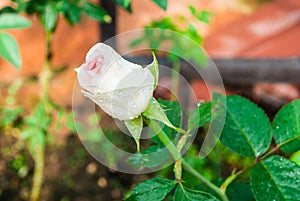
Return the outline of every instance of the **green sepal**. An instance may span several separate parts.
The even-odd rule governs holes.
[[[154,77],[154,90],[157,87],[158,83],[159,74],[158,63],[157,59],[154,53],[155,52],[152,52],[153,58],[153,62],[146,67],[152,74]]]
[[[167,126],[173,129],[179,133],[184,134],[188,134],[186,131],[173,125],[169,120],[166,115],[164,111],[157,100],[153,97],[152,98],[149,103],[147,109],[141,114],[145,117],[151,120],[155,120],[163,123]]]
[[[137,147],[137,152],[140,152],[140,138],[143,127],[143,120],[141,116],[140,116],[136,118],[131,120],[125,120],[124,123],[127,128],[133,137],[136,143]]]

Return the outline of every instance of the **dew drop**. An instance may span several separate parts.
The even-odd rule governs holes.
[[[134,108],[138,105],[135,104],[133,104],[132,107]]]

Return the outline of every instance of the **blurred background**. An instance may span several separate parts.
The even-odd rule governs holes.
[[[21,69],[17,69],[8,61],[0,57],[0,104],[1,109],[0,140],[0,200],[16,201],[29,199],[38,158],[28,150],[28,139],[22,136],[23,131],[34,126],[28,122],[28,117],[34,116],[38,104],[46,105],[50,102],[54,105],[39,114],[41,118],[50,114],[51,123],[48,123],[43,131],[47,139],[44,158],[44,179],[41,189],[41,200],[81,201],[96,200],[121,200],[125,193],[136,183],[150,177],[154,174],[144,175],[128,175],[108,169],[97,162],[87,153],[76,135],[70,114],[72,103],[72,91],[76,76],[74,69],[84,62],[87,51],[96,43],[125,32],[146,27],[172,28],[188,35],[194,33],[192,39],[196,39],[214,61],[223,79],[228,94],[241,94],[251,99],[264,108],[271,118],[282,105],[300,97],[299,77],[300,73],[300,48],[299,44],[300,28],[300,2],[296,0],[190,0],[183,1],[173,0],[166,1],[130,0],[130,4],[119,1],[102,0],[90,2],[99,6],[107,12],[111,19],[101,22],[93,17],[82,15],[79,21],[69,23],[71,18],[64,21],[66,11],[59,15],[54,30],[45,30],[42,14],[25,11],[19,13],[31,21],[31,26],[23,29],[1,29],[15,38],[19,48],[22,64]],[[239,161],[239,157],[231,153],[223,159],[204,161],[198,166],[206,171],[206,176],[216,180],[223,175],[228,175],[233,167],[223,169],[212,164],[224,165],[235,160],[238,166],[244,166],[248,161]],[[185,71],[183,64],[182,70],[191,83],[198,99],[208,101],[210,97],[204,82]],[[46,89],[47,97],[50,101],[42,102],[40,78],[48,59],[51,63],[52,74]],[[9,7],[15,8],[19,1],[0,0],[0,10]],[[47,35],[51,31],[51,60],[47,54]],[[125,48],[121,42],[115,45],[119,49]],[[213,166],[219,174],[213,173],[209,170]],[[171,174],[166,170],[158,174],[165,175]],[[161,3],[167,1],[167,6]]]

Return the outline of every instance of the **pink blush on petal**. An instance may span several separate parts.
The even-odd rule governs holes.
[[[92,71],[96,73],[96,74],[100,74],[102,68],[104,63],[104,58],[101,54],[100,56],[96,57],[88,63],[86,63],[88,64],[84,66],[86,67],[84,67],[86,71]]]

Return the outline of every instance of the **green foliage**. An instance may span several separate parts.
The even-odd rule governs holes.
[[[72,3],[68,1],[64,1],[64,3],[62,7],[63,9],[61,11],[63,14],[66,20],[72,25],[74,25],[80,22],[81,18],[81,11],[79,7],[75,4]]]
[[[166,161],[170,156],[169,154],[162,151],[164,145],[156,135],[159,133],[154,132],[153,129],[150,129],[150,136],[154,136],[151,139],[155,144],[143,150],[139,153],[133,154],[128,160],[133,166],[138,167],[155,167],[162,164],[162,162]],[[167,118],[172,125],[176,127],[180,127],[181,123],[182,113],[180,105],[175,101],[170,101],[158,99],[157,103],[160,108],[159,111],[163,118],[163,119]],[[160,131],[164,132],[169,138],[173,140],[177,135],[177,131],[172,127],[164,126],[164,124],[161,124]],[[151,118],[153,121],[154,117],[150,115],[146,118]],[[149,111],[153,114],[156,112]],[[147,115],[147,111],[145,114]],[[144,120],[147,121],[147,119]]]
[[[187,188],[182,185],[178,185],[175,191],[174,197],[173,201],[219,201],[218,199],[211,195],[205,192],[200,191]]]
[[[300,166],[300,150],[296,152],[291,156],[290,160],[294,162],[299,166]]]
[[[252,193],[250,185],[248,182],[235,182],[230,185],[229,185],[227,190],[226,193],[227,194],[230,201],[253,201],[255,200]]]
[[[202,127],[213,122],[214,121],[224,113],[224,110],[221,110],[219,106],[220,106],[221,102],[217,100],[213,100],[215,101],[200,103],[198,103],[196,108],[194,109],[189,117],[188,124],[188,130],[191,130],[200,127]]]
[[[272,136],[271,131],[271,126],[269,120],[263,110],[248,100],[239,96],[227,96],[226,101],[226,115],[225,124],[221,136],[220,140],[228,147],[234,151],[242,155],[247,156],[260,156],[266,152],[270,145]]]
[[[41,20],[43,25],[48,32],[53,32],[57,23],[57,17],[58,13],[56,9],[56,5],[53,3],[48,3],[50,4],[46,4],[43,11],[41,15]]]
[[[285,152],[288,153],[292,153],[296,151],[300,150],[300,100],[296,100],[292,102],[283,107],[277,114],[274,119],[273,124],[273,128],[275,141],[277,145],[281,147],[280,149]]]
[[[109,23],[111,22],[111,18],[104,9],[94,4],[90,3],[86,3],[85,5],[84,3],[83,9],[86,15],[100,22],[104,22]]]
[[[160,7],[165,10],[167,9],[168,5],[168,0],[153,0],[153,2],[154,2]]]
[[[75,0],[69,1],[71,0],[47,0],[43,1],[37,0],[33,0],[29,1],[25,0],[12,0],[17,4],[17,8],[8,8],[2,9],[0,12],[25,12],[29,14],[36,14],[39,18],[44,27],[47,32],[53,33],[57,24],[58,15],[60,14],[71,24],[76,24],[80,21],[83,14],[100,22],[108,23],[111,22],[111,18],[103,8],[98,5],[94,4],[89,1]]]
[[[300,167],[294,163],[282,157],[278,156],[272,156],[265,159],[256,165],[251,171],[251,187],[256,200],[259,201],[273,200],[280,201],[287,201],[285,200],[294,201],[300,201]]]
[[[16,121],[23,112],[24,111],[23,107],[19,106],[13,106],[15,107],[8,108],[4,108],[1,110],[0,117],[1,120],[0,127],[3,127],[11,125]]]
[[[176,183],[175,181],[170,180],[162,178],[155,178],[148,180],[138,184],[130,193],[125,199],[125,201],[159,201],[163,200],[170,191],[175,187]]]
[[[162,147],[159,145],[153,145],[144,150],[143,149],[140,153],[136,153],[131,156],[130,156],[128,160],[130,164],[137,168],[147,167],[148,168],[156,167],[162,164],[162,162],[165,162],[170,156],[170,154],[162,151]]]
[[[198,32],[193,24],[189,23],[185,29],[179,29],[177,25],[173,22],[172,18],[166,17],[158,21],[154,21],[149,25],[145,27],[143,36],[132,41],[129,46],[133,47],[145,42],[153,51],[157,50],[165,44],[170,44],[168,54],[168,58],[172,61],[178,61],[182,58],[193,61],[196,65],[204,65],[207,61],[206,55],[200,47],[202,44],[202,37]]]
[[[1,56],[16,67],[16,68],[20,68],[21,66],[21,61],[18,47],[17,43],[14,38],[10,35],[6,33],[0,33],[0,56]]]
[[[25,118],[25,125],[28,127],[22,131],[21,138],[28,141],[29,147],[30,152],[33,154],[35,153],[35,149],[38,144],[40,146],[45,144],[47,139],[46,137],[47,131],[48,133],[48,128],[51,123],[51,117],[47,114],[43,104],[38,104],[35,109],[34,113],[29,116]]]
[[[298,140],[299,134],[298,128],[299,122],[297,110],[299,112],[299,100],[294,101],[282,108],[277,114],[273,123],[274,135],[277,146],[266,153],[270,145],[272,134],[272,128],[268,119],[263,110],[249,100],[239,96],[227,96],[226,99],[227,104],[222,106],[226,102],[220,101],[223,96],[217,95],[215,101],[200,104],[193,112],[189,120],[189,128],[201,127],[218,120],[220,116],[214,114],[219,114],[226,113],[226,118],[221,140],[224,145],[237,153],[235,157],[226,161],[221,161],[237,166],[238,161],[243,161],[243,156],[251,156],[257,158],[244,158],[245,162],[238,167],[243,169],[239,172],[233,171],[224,181],[221,187],[226,193],[230,201],[237,201],[241,200],[254,201],[264,201],[283,200],[298,201],[300,192],[300,167],[295,163],[299,162],[299,153],[297,152],[292,155],[290,160],[280,156],[270,156],[279,148],[288,153],[292,153],[299,150],[298,144],[293,141]],[[208,194],[210,190],[201,187],[205,192],[196,190],[195,182],[199,182],[197,177],[194,182],[193,176],[189,173],[183,172],[182,182],[188,184],[188,188],[179,183],[176,188],[173,195],[173,201],[181,200],[219,200]],[[205,167],[207,159],[200,160],[189,153],[184,159],[195,170],[201,172],[206,172]],[[150,157],[146,159],[135,155],[130,159],[139,167],[154,167],[155,161],[157,166],[160,158]],[[158,152],[165,145],[161,144],[152,146],[147,149],[140,153],[151,153]],[[250,180],[250,186],[247,180],[248,174],[243,175],[247,181],[235,181],[238,176],[249,170],[251,171]],[[229,154],[223,146],[223,151],[213,154],[209,158],[217,156],[214,154]],[[139,188],[135,187],[134,190],[137,195],[142,191],[139,183]],[[169,191],[162,195],[158,194],[161,197],[157,200],[162,200]],[[171,113],[166,117],[171,120],[175,113]],[[144,196],[140,198],[135,200],[143,200]],[[162,106],[165,104],[159,101]],[[212,179],[212,177],[208,175],[208,178]],[[175,107],[168,105],[169,108]],[[152,199],[155,195],[151,194]],[[174,123],[174,119],[170,122]],[[130,195],[134,195],[132,191]],[[223,196],[219,196],[224,200]],[[213,116],[217,117],[214,120]]]
[[[0,128],[10,126],[17,126],[13,124],[18,120],[19,116],[20,117],[24,110],[23,107],[16,104],[16,98],[15,96],[17,92],[22,84],[22,81],[18,79],[17,80],[12,83],[12,84],[8,89],[8,95],[5,99],[7,104],[6,107],[0,108]]]
[[[199,127],[203,127],[205,125],[210,123],[211,121],[211,116],[212,102],[207,102],[205,103],[198,103],[196,108],[194,109],[189,118],[189,121],[188,126],[189,130]]]
[[[158,49],[166,43],[169,49],[167,55],[170,60],[174,62],[178,61],[182,58],[189,60],[200,66],[205,65],[207,61],[207,57],[203,51],[199,46],[201,46],[203,41],[202,37],[197,30],[194,24],[190,23],[184,23],[184,27],[179,22],[186,22],[190,20],[183,17],[185,16],[180,15],[179,16],[165,17],[159,20],[152,21],[149,25],[145,26],[144,35],[132,41],[129,46],[133,47],[145,42],[152,50],[160,50]],[[191,6],[189,8],[191,12],[195,18],[202,22],[208,23],[212,14],[208,11],[197,11],[195,7]],[[158,1],[154,1],[164,9],[168,8],[167,7],[167,1],[156,0]],[[177,18],[177,21],[173,20]]]
[[[132,11],[131,4],[131,0],[114,0],[117,5],[119,5],[129,12],[131,13]]]
[[[114,0],[115,4],[119,5],[120,6],[126,10],[127,11],[131,13],[132,12],[131,1],[132,0]],[[167,9],[168,5],[168,0],[151,0],[155,3],[161,8],[165,10]]]
[[[9,29],[24,28],[29,27],[31,25],[30,21],[23,17],[17,14],[11,13],[7,13],[5,14],[1,14],[0,17],[0,29]]]
[[[206,23],[207,25],[210,21],[211,16],[212,14],[208,11],[206,10],[198,11],[194,6],[190,5],[189,8],[190,11],[194,17],[200,21]]]
[[[24,155],[20,154],[21,155],[17,155],[13,160],[9,161],[9,166],[15,170],[20,178],[25,178],[23,177],[27,176],[28,172],[28,167],[26,163],[26,159]]]

